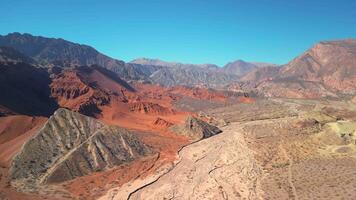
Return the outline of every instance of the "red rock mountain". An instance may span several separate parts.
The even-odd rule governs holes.
[[[252,82],[255,91],[263,96],[274,97],[303,98],[336,97],[342,95],[351,95],[356,93],[356,40],[349,39],[347,40],[331,41],[318,43],[310,49],[287,64],[279,68],[273,67],[265,68],[261,68],[244,76],[241,80]]]
[[[355,92],[356,86],[356,40],[350,40],[344,40],[325,42],[319,43],[283,67],[279,74],[280,78],[296,79],[306,81],[317,82],[324,85],[328,89],[343,93],[350,93]]]
[[[130,85],[121,79],[114,73],[103,68],[96,66],[86,67],[88,66],[83,66],[63,70],[63,72],[55,76],[50,86],[52,95],[57,101],[61,107],[65,107],[78,112],[91,116],[101,113],[100,106],[108,105],[113,99],[123,102],[128,102],[128,99],[133,96],[134,90]]]

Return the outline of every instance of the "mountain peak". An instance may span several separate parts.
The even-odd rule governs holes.
[[[232,62],[230,62],[223,67],[223,68],[226,73],[233,74],[238,76],[242,76],[249,72],[255,68],[257,68],[257,66],[251,63],[246,62],[240,59]]]

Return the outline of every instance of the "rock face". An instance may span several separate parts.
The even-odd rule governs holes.
[[[214,135],[218,134],[222,132],[220,129],[205,122],[199,119],[195,118],[191,116],[188,116],[185,121],[186,122],[182,125],[178,125],[171,127],[172,131],[178,134],[184,135],[192,139],[193,140],[198,140],[210,137]]]
[[[10,171],[13,182],[15,186],[21,183],[37,185],[56,182],[60,182],[73,179],[73,178],[86,175],[96,171],[104,170],[133,160],[151,153],[151,149],[143,143],[131,133],[122,128],[105,125],[95,119],[64,109],[58,109],[37,134],[24,145],[21,151],[13,160]]]

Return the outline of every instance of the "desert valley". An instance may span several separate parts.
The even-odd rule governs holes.
[[[144,199],[356,199],[356,40],[352,39],[319,42],[286,64],[281,66],[275,64],[248,62],[241,60],[233,61],[222,67],[212,64],[186,64],[155,59],[141,58],[126,62],[106,56],[92,47],[65,40],[27,34],[11,33],[0,38],[0,199],[99,199],[103,200]]]

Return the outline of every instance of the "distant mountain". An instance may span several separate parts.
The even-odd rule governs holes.
[[[272,78],[260,84],[257,88],[260,93],[268,94],[266,96],[293,97],[304,98],[302,97],[318,98],[324,96],[333,96],[349,94],[356,94],[356,39],[349,39],[347,40],[331,41],[321,42],[317,44],[310,49],[287,64],[281,67],[277,74]]]
[[[192,86],[200,86],[216,88],[221,88],[228,84],[238,81],[240,77],[261,66],[269,66],[269,64],[263,63],[251,63],[240,60],[235,61],[228,64],[222,68],[213,64],[187,64],[176,62],[168,62],[157,59],[142,58],[136,59],[128,63],[106,56],[90,46],[74,43],[63,39],[49,38],[27,34],[13,33],[4,36],[0,36],[0,46],[9,47],[15,49],[23,55],[27,57],[25,63],[32,63],[40,66],[50,68],[49,72],[58,74],[62,69],[75,66],[82,66],[99,65],[117,74],[126,81],[141,81],[159,84],[165,86],[175,86],[179,85]]]
[[[256,71],[260,68],[269,67],[273,67],[277,66],[277,65],[269,63],[259,62],[248,62],[241,60],[238,60],[234,61],[227,64],[220,70],[227,74],[234,75],[240,77],[240,78],[246,75],[251,72]]]
[[[253,62],[251,63],[258,67],[275,67],[279,65],[270,63],[263,62]]]
[[[226,81],[237,80],[233,76],[224,74],[219,72],[215,74],[210,72],[218,69],[218,66],[211,64],[206,64],[198,65],[190,64],[172,63],[159,60],[149,59],[137,59],[129,63],[119,60],[111,58],[99,52],[92,47],[71,42],[62,39],[48,38],[40,36],[33,36],[29,34],[12,33],[5,36],[0,36],[0,46],[11,47],[32,59],[40,65],[48,67],[66,68],[74,66],[93,65],[98,65],[117,73],[123,79],[127,81],[146,81],[160,84],[165,86],[186,85],[192,86],[199,85],[213,86],[226,84]],[[188,77],[196,80],[187,82],[186,78],[181,75],[189,75]],[[173,69],[167,69],[168,67]]]
[[[170,87],[179,85],[190,86],[201,86],[215,88],[220,88],[227,84],[231,82],[237,81],[237,76],[224,73],[217,65],[211,64],[186,64],[175,62],[168,62],[157,59],[141,58],[133,60],[129,64],[138,64],[144,66],[154,66],[160,68],[151,74],[148,78],[153,82],[161,85]]]
[[[235,75],[240,77],[257,68],[257,67],[259,67],[254,64],[247,62],[246,62],[242,60],[237,60],[233,62],[231,62],[229,63],[224,66],[222,70],[226,73]]]
[[[229,75],[222,72],[205,70],[203,69],[194,67],[190,68],[174,68],[167,67],[159,70],[153,73],[150,78],[153,82],[162,85],[171,87],[172,86],[182,85],[187,86],[202,86],[210,88],[220,88],[227,84],[238,80],[238,77],[233,75]]]
[[[296,58],[282,68],[279,76],[280,78],[304,80],[305,81],[319,82],[332,90],[344,93],[355,92],[356,86],[356,40],[348,39],[350,40],[344,40],[324,42],[320,42],[300,56]]]
[[[251,62],[246,62],[242,60],[237,60],[233,62],[227,63],[224,67],[220,67],[214,64],[187,64],[176,62],[169,62],[158,59],[142,58],[137,58],[139,59],[132,60],[130,63],[138,64],[148,66],[157,66],[174,68],[187,69],[191,70],[194,69],[202,69],[211,71],[216,72],[220,72],[228,74],[228,75],[241,76],[251,71],[256,68],[261,67],[272,66],[276,66],[276,65],[268,63],[259,62],[249,63]]]
[[[5,46],[13,48],[38,62],[39,64],[47,66],[55,66],[66,67],[76,65],[89,65],[96,64],[108,69],[119,74],[124,79],[136,80],[145,79],[146,75],[143,70],[139,70],[137,66],[127,65],[123,61],[111,58],[99,52],[92,47],[71,42],[62,39],[48,38],[40,36],[33,36],[29,34],[12,33],[5,36],[0,36],[0,46]]]
[[[131,61],[130,63],[145,65],[158,66],[164,67],[181,68],[187,69],[194,68],[199,68],[213,70],[217,70],[219,67],[217,65],[211,64],[187,64],[176,62],[170,62],[164,61],[157,59],[143,58],[139,58]]]
[[[276,66],[275,64],[266,63],[258,62],[252,63],[241,60],[237,60],[233,62],[226,64],[223,68],[213,64],[186,64],[175,62],[168,62],[157,59],[141,58],[137,58],[129,63],[139,64],[145,66],[154,66],[162,68],[150,75],[150,79],[152,82],[167,86],[183,85],[194,86],[205,86],[215,88],[220,88],[226,85],[237,82],[242,77],[250,72],[258,70],[260,68],[272,68]],[[247,79],[253,81],[254,81],[254,76]],[[256,76],[261,76],[265,76],[261,74]]]

